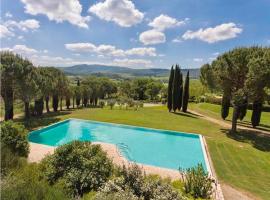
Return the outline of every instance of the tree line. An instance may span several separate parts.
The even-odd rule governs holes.
[[[187,112],[188,103],[189,97],[189,72],[188,70],[186,77],[184,85],[183,82],[183,75],[179,66],[180,65],[175,65],[175,68],[173,65],[171,68],[168,85],[167,98],[167,107],[170,113],[172,109],[175,113],[177,109],[178,110],[180,111],[182,107],[182,112]]]
[[[259,126],[262,109],[264,102],[268,95],[267,93],[270,87],[270,48],[256,47],[244,48],[236,48],[219,56],[210,64],[206,64],[201,67],[201,72],[200,81],[213,92],[217,91],[221,91],[223,95],[222,99],[221,116],[224,119],[228,118],[230,106],[233,106],[232,131],[235,133],[238,119],[242,120],[246,114],[248,105],[252,103],[252,113],[251,122],[253,127]]]
[[[166,96],[163,82],[149,78],[138,78],[131,80],[123,80],[119,82],[114,81],[108,78],[103,77],[87,76],[83,77],[69,78],[60,70],[53,67],[36,67],[28,60],[14,53],[6,51],[1,51],[1,95],[4,102],[5,116],[5,120],[13,119],[14,113],[14,100],[21,100],[24,105],[25,118],[29,118],[31,115],[40,116],[43,114],[44,109],[47,113],[51,112],[50,105],[52,106],[53,111],[63,110],[64,105],[67,109],[74,108],[92,106],[98,106],[99,99],[110,98],[114,98],[123,97],[141,101],[141,100],[160,101],[162,97]]]

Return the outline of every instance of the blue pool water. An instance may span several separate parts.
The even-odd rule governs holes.
[[[65,144],[74,140],[111,143],[117,145],[122,155],[124,155],[128,160],[144,164],[173,169],[179,169],[180,166],[183,169],[195,166],[201,162],[206,171],[207,170],[201,143],[200,135],[194,134],[187,134],[179,132],[160,130],[146,128],[99,122],[75,119],[70,119],[45,128],[31,132],[28,137],[30,142],[38,143],[53,146],[57,146]]]

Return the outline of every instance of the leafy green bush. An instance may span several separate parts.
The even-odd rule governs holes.
[[[166,182],[158,178],[153,179],[146,176],[143,172],[141,168],[134,164],[127,168],[124,166],[117,171],[116,175],[118,176],[111,180],[110,180],[105,184],[103,186],[97,194],[97,197],[101,196],[103,197],[107,197],[111,195],[120,195],[118,194],[127,195],[131,199],[142,199],[147,200],[154,199],[156,200],[161,199],[172,200],[183,199],[177,191],[172,188],[170,182]]]
[[[20,156],[27,157],[29,152],[29,145],[27,139],[27,131],[24,127],[24,126],[17,124],[11,121],[6,121],[1,124],[1,143],[3,144],[12,151],[15,155]]]
[[[16,169],[18,169],[23,166],[27,163],[27,161],[25,157],[21,157],[13,153],[10,148],[6,146],[7,145],[2,142],[1,143],[1,175],[7,175],[9,171]]]
[[[36,165],[28,165],[15,172],[10,174],[2,180],[1,187],[1,200],[34,200],[38,199],[49,200],[53,199],[55,200],[70,199],[65,194],[63,189],[59,186],[51,186],[47,183],[39,178],[39,171]]]
[[[96,190],[106,182],[111,175],[113,170],[113,166],[111,160],[108,159],[106,153],[101,149],[100,145],[93,145],[89,142],[83,142],[75,141],[68,144],[58,147],[53,155],[48,156],[43,160],[41,164],[41,168],[45,177],[50,184],[60,183],[64,185],[73,196],[81,196],[85,193],[91,190]]]
[[[186,173],[182,174],[182,178],[184,182],[184,189],[185,193],[190,194],[195,198],[203,198],[208,199],[210,198],[213,191],[212,186],[213,181],[204,170],[202,164],[198,164],[198,166],[193,168],[190,168],[186,170]]]

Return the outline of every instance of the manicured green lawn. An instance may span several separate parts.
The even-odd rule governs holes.
[[[179,113],[178,114],[170,113],[167,111],[166,107],[153,107],[151,108],[143,108],[138,111],[130,110],[121,110],[117,107],[112,110],[108,108],[101,109],[97,108],[93,109],[81,109],[70,112],[67,111],[56,114],[51,114],[40,119],[35,119],[28,123],[29,129],[35,128],[39,126],[45,126],[51,123],[70,118],[75,118],[88,119],[109,122],[126,124],[179,131],[199,133],[205,136],[214,165],[216,171],[220,181],[244,190],[254,195],[263,199],[269,199],[270,193],[270,138],[263,136],[256,136],[252,133],[244,132],[240,133],[236,136],[230,135],[227,130],[223,130],[217,125],[205,120],[199,118],[195,115]]]
[[[203,114],[214,117],[218,119],[222,119],[220,115],[221,106],[219,105],[207,103],[200,103],[196,104],[194,103],[189,105],[190,108]],[[269,130],[270,132],[270,112],[262,112],[260,124],[260,126],[258,126],[258,128],[264,130]],[[251,123],[250,125],[252,111],[250,110],[248,110],[246,115],[242,122],[241,121],[237,122],[242,125],[251,127]],[[232,118],[233,109],[231,107],[230,110],[228,118],[225,120],[229,122]]]

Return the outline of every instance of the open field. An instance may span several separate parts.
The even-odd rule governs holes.
[[[75,118],[88,119],[116,123],[118,123],[156,128],[173,130],[186,132],[199,133],[205,136],[215,169],[220,181],[245,191],[250,194],[262,199],[268,199],[270,195],[270,152],[270,137],[255,135],[246,131],[242,132],[237,135],[230,135],[228,131],[221,128],[217,125],[202,119],[195,115],[182,113],[169,113],[164,105],[160,107],[155,107],[143,108],[138,111],[115,108],[111,110],[107,108],[102,109],[98,108],[92,109],[90,108],[71,111],[66,111],[59,113],[52,113],[41,118],[33,119],[27,123],[25,123],[30,130],[41,126],[45,126],[52,123],[69,118]]]
[[[189,104],[189,108],[196,111],[209,116],[212,117],[219,119],[222,119],[220,115],[221,106],[219,105],[207,103],[201,103],[195,104]],[[266,130],[270,131],[270,112],[262,112],[260,124],[260,126],[256,127],[259,129]],[[242,122],[240,121],[237,123],[243,126],[252,127],[250,121],[251,121],[251,117],[252,111],[250,110],[248,110],[246,115]],[[228,117],[225,121],[230,122],[232,118],[233,108],[230,108],[230,112]]]

